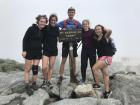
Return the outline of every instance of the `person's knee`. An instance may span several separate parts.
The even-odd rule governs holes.
[[[24,68],[26,73],[29,73],[31,69],[31,67],[29,66],[25,66]]]
[[[32,68],[33,75],[38,75],[38,65],[33,65]]]
[[[66,62],[66,58],[63,58],[61,64],[63,64],[63,66]]]
[[[49,69],[53,69],[54,65],[55,64],[49,64]]]
[[[47,69],[47,66],[43,66],[42,69],[44,71],[48,70]]]
[[[103,73],[104,77],[109,77],[109,73],[107,72],[105,72]]]
[[[94,65],[92,68],[93,71],[96,71],[97,69],[96,65],[95,67]]]

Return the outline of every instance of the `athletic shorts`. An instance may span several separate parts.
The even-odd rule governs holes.
[[[25,55],[25,59],[29,60],[38,59],[42,59],[42,52],[27,52],[26,57]]]
[[[69,53],[69,47],[62,47],[62,57],[67,57]],[[73,56],[76,57],[78,56],[77,51],[77,46],[75,47],[73,47]]]
[[[49,51],[51,50],[49,50],[43,51],[43,55],[48,56],[46,57],[57,56],[58,54],[58,49],[54,50]]]
[[[102,56],[98,58],[98,60],[105,61],[105,62],[107,65],[111,65],[112,63],[112,56]]]

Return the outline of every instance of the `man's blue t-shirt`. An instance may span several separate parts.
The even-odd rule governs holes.
[[[73,29],[75,29],[75,23],[74,22],[76,21],[68,19],[66,20],[62,20],[64,21],[59,22],[58,25],[60,28]],[[81,29],[82,27],[80,22],[76,20],[77,22],[76,30],[77,29]],[[65,25],[65,21],[66,21],[66,28]]]

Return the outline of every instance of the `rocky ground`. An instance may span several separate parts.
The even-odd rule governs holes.
[[[140,77],[137,73],[129,71],[130,72],[122,71],[113,73],[110,77],[111,81],[110,80],[110,85],[113,93],[109,99],[104,99],[103,100],[102,95],[104,89],[101,81],[101,89],[93,89],[91,84],[92,82],[92,77],[89,76],[85,85],[78,85],[70,83],[69,82],[69,77],[65,76],[61,86],[57,86],[57,76],[51,80],[52,84],[53,84],[51,87],[45,86],[43,88],[39,88],[36,92],[35,90],[33,96],[28,96],[25,92],[24,86],[23,75],[23,71],[18,69],[16,70],[11,70],[7,72],[0,72],[0,105],[140,105]],[[39,73],[39,78],[37,84],[39,86],[41,85],[42,81],[41,77],[41,73]],[[18,63],[14,63],[17,65],[15,68],[18,68]],[[91,71],[89,69],[89,75]],[[0,66],[1,68],[1,64],[0,62]],[[11,69],[9,68],[7,67],[7,69]]]

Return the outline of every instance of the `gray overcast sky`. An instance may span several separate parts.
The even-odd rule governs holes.
[[[140,33],[139,29],[140,23],[140,1],[138,0],[0,0],[0,58],[9,58],[14,59],[19,61],[23,61],[22,56],[21,58],[22,44],[22,39],[27,28],[34,22],[35,22],[35,17],[39,14],[45,14],[48,16],[52,13],[57,13],[59,20],[59,21],[67,18],[67,9],[71,6],[72,6],[77,9],[76,10],[76,14],[75,18],[81,21],[84,19],[89,19],[91,22],[91,27],[93,27],[97,24],[101,24],[107,27],[107,28],[111,28],[113,31],[112,37],[114,38],[117,46],[118,51],[115,58],[120,57],[140,57],[140,51],[139,47],[140,41]],[[80,54],[80,49],[79,52]]]

